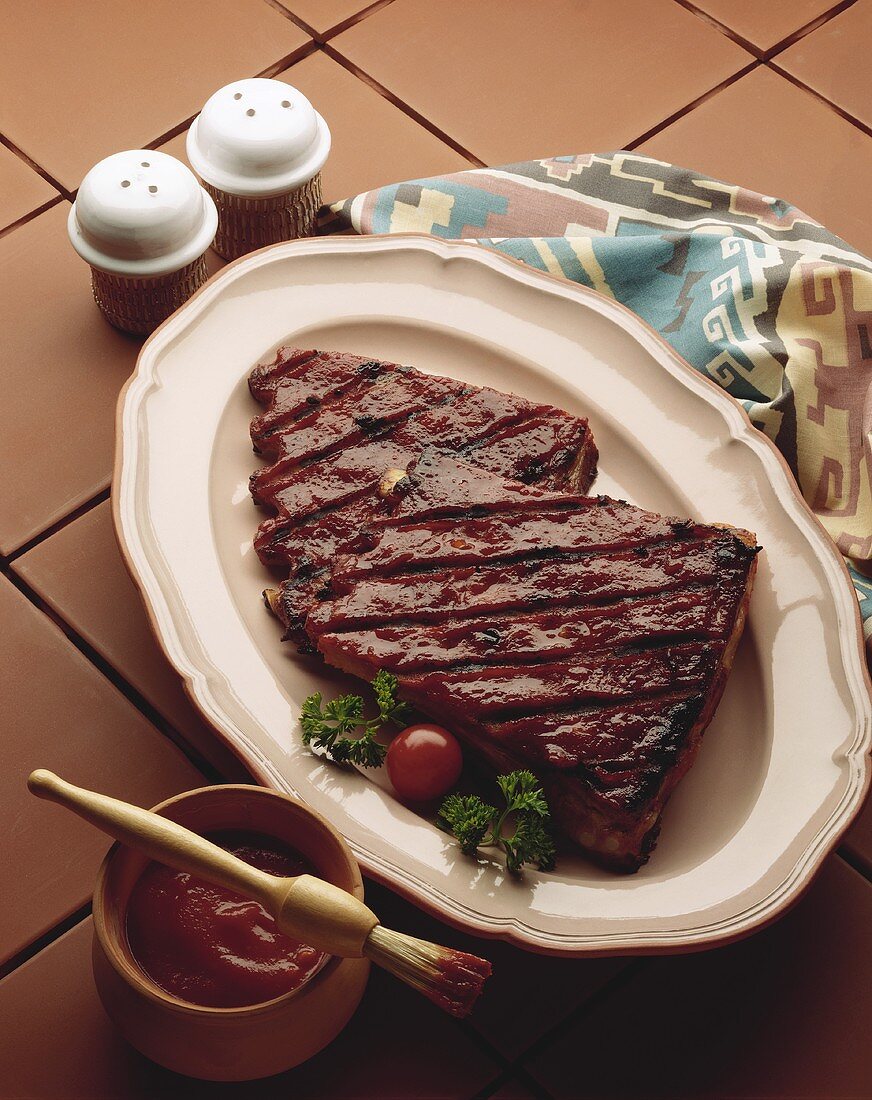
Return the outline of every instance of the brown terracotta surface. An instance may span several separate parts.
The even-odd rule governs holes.
[[[470,168],[469,161],[424,129],[337,63],[319,52],[311,55],[279,74],[279,78],[298,88],[315,104],[331,128],[332,142],[331,155],[322,173],[323,200],[326,204],[387,183]],[[163,146],[163,150],[186,161],[184,133]]]
[[[833,856],[806,897],[778,925],[736,945],[704,953],[643,962],[635,979],[619,988],[613,999],[598,1000],[595,1012],[581,1014],[556,1042],[539,1050],[527,1068],[554,1094],[564,1096],[627,1097],[762,1098],[868,1098],[872,1081],[868,1031],[872,1000],[872,955],[868,946],[872,923],[872,888],[858,873]]]
[[[204,784],[201,775],[169,740],[160,734],[65,638],[62,632],[4,578],[0,578],[0,621],[3,625],[4,659],[0,664],[0,712],[3,716],[3,767],[0,771],[0,803],[6,825],[0,869],[0,964],[86,903],[91,894],[97,867],[109,844],[103,836],[62,809],[37,800],[26,791],[25,778],[35,767],[47,767],[71,781],[150,806],[171,794]]]
[[[857,181],[872,179],[872,142],[864,133],[829,109],[807,91],[798,88],[767,68],[759,67],[638,147],[640,152],[693,168],[713,177],[741,182],[748,188],[788,200],[865,253],[872,253],[872,228],[866,190]],[[736,172],[740,158],[741,174]]]
[[[869,59],[872,48],[872,2],[861,0],[777,56],[777,65],[809,86],[868,127],[872,127],[872,81],[869,70]]]
[[[688,5],[713,18],[762,51],[768,51],[834,7],[833,0],[693,0]]]
[[[305,1065],[265,1081],[236,1086],[219,1086],[177,1076],[152,1064],[132,1050],[114,1031],[102,1010],[90,976],[91,922],[89,918],[0,983],[0,1063],[3,1067],[3,1096],[13,1100],[146,1100],[174,1096],[197,1100],[218,1096],[262,1100],[287,1100],[291,1097],[399,1100],[412,1097],[439,1100],[472,1096],[497,1076],[499,1064],[479,1049],[455,1021],[381,972],[373,971],[362,1005],[346,1029],[330,1046]]]
[[[101,316],[91,296],[89,267],[74,253],[65,234],[69,204],[63,202],[0,239],[0,376],[3,394],[0,439],[0,466],[16,473],[0,481],[0,553],[9,553],[108,485],[114,446],[114,409],[117,393],[133,367],[140,343],[115,331]]]
[[[0,231],[58,196],[58,192],[20,158],[5,147],[0,146]]]
[[[75,6],[75,18],[62,18],[62,10],[52,4],[28,4],[26,17],[4,19],[3,63],[0,67],[0,131],[65,187],[73,191],[92,164],[117,150],[145,146],[198,112],[213,90],[232,80],[260,73],[305,47],[309,39],[296,25],[260,0],[213,0],[207,5],[197,0],[91,0]]]
[[[247,773],[234,755],[224,749],[212,728],[206,724],[186,695],[181,682],[154,639],[141,600],[120,555],[114,533],[109,502],[104,502],[69,524],[15,561],[12,570],[24,579],[43,601],[118,671],[187,741],[228,779],[245,781]]]
[[[472,5],[460,0],[397,0],[330,41],[333,48],[489,165],[569,152],[621,148],[752,61],[748,53],[672,0],[624,0],[619,5],[601,2],[581,5],[569,0],[552,0],[546,19],[540,6],[521,0],[484,0]]]
[[[108,327],[91,301],[88,270],[66,242],[67,202],[27,159],[69,193],[94,161],[124,146],[157,145],[183,156],[185,124],[219,84],[273,70],[309,96],[331,125],[334,146],[323,176],[325,201],[333,201],[385,183],[464,169],[471,159],[494,163],[627,146],[792,201],[862,250],[871,253],[872,97],[868,75],[872,0],[550,0],[547,6],[523,0],[385,0],[96,0],[89,4],[7,5],[0,42],[0,589],[4,853],[0,871],[0,1009],[0,1100],[296,1097],[584,1097],[872,1098],[868,1036],[872,1023],[872,802],[868,804],[806,897],[782,921],[742,944],[683,958],[557,961],[448,929],[378,885],[368,884],[368,899],[387,924],[487,956],[496,969],[474,1017],[460,1025],[382,975],[375,976],[361,1009],[345,1033],[307,1066],[259,1085],[214,1086],[176,1077],[147,1062],[120,1039],[102,1013],[90,976],[90,920],[81,919],[105,844],[99,834],[25,792],[24,777],[37,764],[145,805],[204,780],[169,738],[186,738],[193,758],[229,777],[238,774],[188,700],[153,639],[115,545],[105,494],[112,466],[115,400],[141,345]],[[756,69],[707,95],[753,62]]]

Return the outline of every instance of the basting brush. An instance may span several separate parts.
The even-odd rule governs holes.
[[[492,970],[488,962],[471,954],[439,946],[381,926],[376,916],[363,902],[332,884],[308,874],[282,878],[263,872],[181,825],[148,810],[68,783],[42,768],[29,775],[28,788],[36,796],[64,806],[116,840],[158,862],[256,900],[272,916],[281,932],[328,954],[347,958],[366,957],[458,1018],[469,1014]]]

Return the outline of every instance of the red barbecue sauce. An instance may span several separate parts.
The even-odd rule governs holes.
[[[151,862],[135,885],[128,904],[127,935],[132,954],[145,974],[164,991],[190,1003],[213,1007],[235,1007],[259,1003],[278,997],[304,984],[322,960],[324,953],[281,934],[272,918],[257,902],[188,874]],[[314,872],[299,853],[271,838],[252,833],[227,831],[210,835],[210,839],[254,867],[281,877]]]

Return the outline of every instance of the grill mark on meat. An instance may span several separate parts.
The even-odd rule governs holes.
[[[371,495],[386,466],[409,458],[409,454],[396,446],[390,438],[382,438],[332,454],[317,462],[290,471],[260,489],[260,502],[276,509],[279,518],[287,523],[303,522],[314,514],[338,507],[364,493]]]
[[[251,420],[250,431],[251,439],[258,453],[269,455],[271,437],[292,427],[294,422],[350,392],[361,393],[367,385],[379,377],[398,369],[395,365],[372,360],[348,363],[358,357],[330,356],[321,361],[310,362],[304,372],[283,377],[276,387],[276,398],[267,412]]]
[[[310,630],[317,633],[388,622],[397,619],[432,622],[455,618],[465,618],[501,610],[544,610],[550,605],[574,606],[615,601],[630,594],[639,597],[714,581],[719,574],[717,539],[701,543],[679,543],[654,548],[644,561],[629,551],[567,561],[499,564],[494,566],[466,567],[435,573],[359,580],[346,593],[335,578],[333,584],[336,597],[331,601],[329,618],[325,608],[312,609]]]
[[[526,421],[540,415],[558,415],[559,411],[529,402],[524,399],[485,387],[474,389],[466,387],[452,405],[429,410],[398,428],[394,436],[397,443],[410,449],[416,456],[426,446],[437,445],[443,450],[450,451],[480,443],[503,430],[510,425]]]
[[[479,442],[463,448],[459,453],[483,468],[495,474],[512,477],[526,484],[538,483],[549,473],[556,476],[571,467],[584,442],[587,427],[565,413],[563,416],[549,415],[531,418],[523,423],[524,447],[520,454],[518,447],[518,428],[514,425],[500,433],[489,437],[484,444]]]
[[[307,549],[307,554],[326,560],[342,550],[343,546],[334,536],[335,527],[347,530],[349,525],[339,513],[347,507],[359,514],[358,503],[363,496],[368,496],[386,468],[393,465],[404,466],[413,460],[414,452],[401,449],[400,444],[412,435],[412,425],[419,419],[446,414],[441,407],[401,423],[398,430],[376,442],[342,451],[319,462],[301,467],[279,480],[280,487],[268,501],[280,515],[262,523],[255,541],[255,548],[265,564],[292,564],[302,551],[295,529],[304,526],[313,545]],[[518,421],[515,437],[521,446],[525,438],[525,425],[534,421]],[[536,457],[535,446],[523,447],[524,453]],[[315,516],[320,514],[320,523],[315,523]],[[360,527],[364,526],[364,518],[360,516]],[[317,547],[323,540],[324,550]],[[512,469],[501,472],[511,474]]]
[[[550,663],[542,666],[521,665],[491,666],[465,671],[448,670],[403,676],[403,689],[428,698],[430,707],[444,708],[446,714],[468,713],[473,708],[478,720],[516,717],[564,706],[568,697],[577,702],[630,699],[668,691],[700,689],[716,664],[718,647],[711,646],[701,651],[696,645],[679,646],[632,656],[617,657],[607,652],[594,652],[581,655],[572,661]]]
[[[260,526],[254,544],[261,561],[270,564],[284,564],[290,568],[292,577],[298,572],[300,560],[306,559],[308,569],[324,565],[341,553],[347,553],[359,537],[362,528],[373,515],[372,489],[338,507],[325,512],[314,513],[294,525],[278,520],[268,521]]]
[[[680,640],[717,636],[718,614],[718,590],[714,585],[708,589],[690,590],[620,601],[606,606],[565,609],[537,615],[525,612],[432,624],[413,622],[348,631],[344,633],[327,632],[318,636],[318,648],[331,663],[365,661],[389,671],[413,672],[478,664],[532,663],[565,658],[586,650],[635,645],[643,633],[650,646],[676,643]]]
[[[654,792],[664,769],[672,766],[680,752],[689,727],[698,715],[702,705],[702,695],[691,692],[670,692],[628,705],[623,703],[573,712],[557,711],[502,721],[486,721],[485,727],[490,736],[509,750],[550,768],[573,771],[588,782],[607,800],[624,810],[640,805]]]
[[[337,353],[329,353],[285,347],[279,347],[273,360],[268,363],[258,364],[249,374],[249,388],[254,398],[265,405],[273,400],[277,387],[283,377],[290,377],[304,372],[313,361]]]
[[[658,544],[676,541],[675,522],[613,500],[608,506],[597,506],[595,499],[579,503],[578,510],[557,512],[540,511],[534,514],[496,513],[458,523],[457,519],[390,524],[390,539],[381,538],[373,549],[360,554],[349,577],[356,575],[386,575],[399,572],[432,570],[443,566],[459,566],[510,559],[525,560]],[[712,533],[712,529],[691,527],[686,533],[689,538]]]
[[[267,483],[304,462],[340,449],[358,444],[362,439],[379,435],[394,422],[408,417],[422,408],[444,400],[459,390],[460,384],[447,379],[413,373],[400,375],[395,373],[367,382],[363,395],[350,391],[333,402],[296,422],[290,430],[271,437],[269,441],[270,455],[276,458],[272,465],[257,471],[252,480],[252,488],[256,496]]]

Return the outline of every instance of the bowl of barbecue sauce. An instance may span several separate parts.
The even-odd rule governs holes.
[[[282,934],[259,903],[152,861],[125,846],[115,845],[104,860],[95,886],[93,963],[96,985],[106,1011],[130,1043],[153,1060],[177,1072],[208,1080],[249,1080],[278,1073],[304,1061],[330,1042],[350,1019],[364,991],[370,965],[365,959],[337,959]],[[363,899],[363,886],[359,868],[343,839],[323,818],[295,800],[263,788],[239,785],[206,787],[173,797],[154,810],[206,837],[260,869],[282,877],[305,873],[316,875]]]

